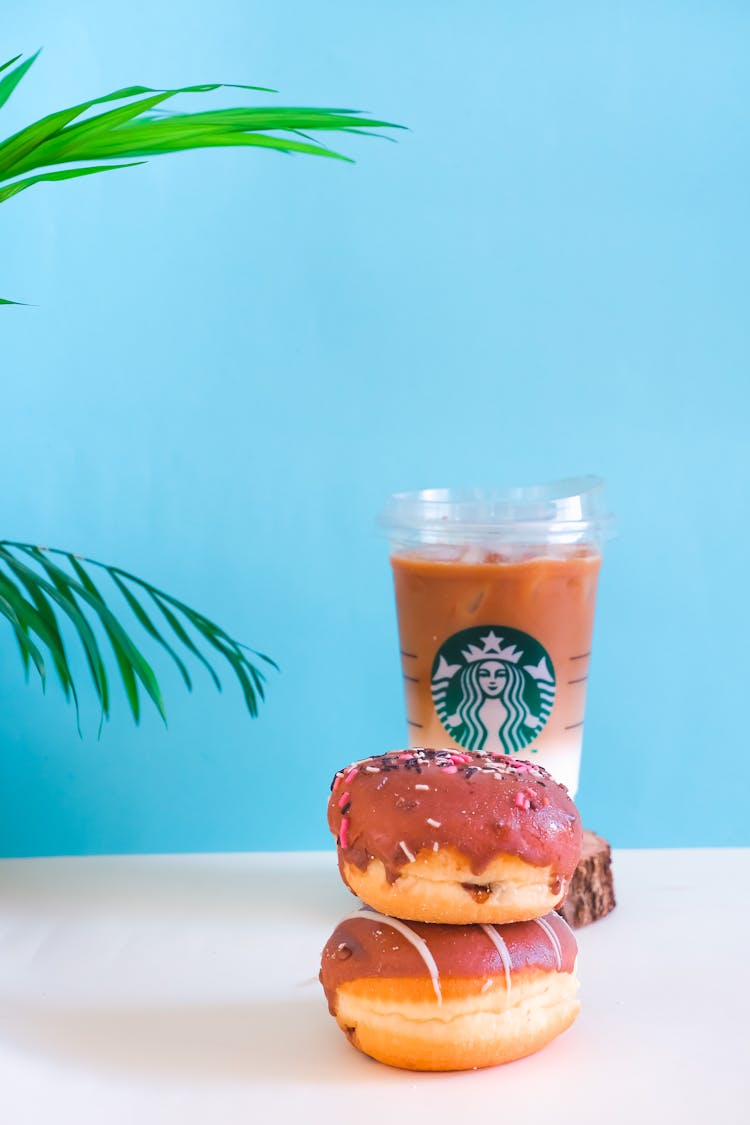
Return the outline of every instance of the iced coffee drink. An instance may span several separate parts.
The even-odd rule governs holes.
[[[489,492],[433,491],[394,495],[383,517],[390,538],[410,744],[483,750],[537,761],[574,793],[577,789],[601,545],[610,528],[601,482],[591,477],[545,486]]]

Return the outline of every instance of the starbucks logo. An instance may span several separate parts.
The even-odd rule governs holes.
[[[549,716],[554,702],[556,681],[551,659],[541,644],[528,634],[505,626],[485,625],[462,630],[446,640],[437,652],[433,665],[431,683],[434,705],[441,722],[453,740],[469,750],[483,750],[515,754],[525,748],[539,735]]]

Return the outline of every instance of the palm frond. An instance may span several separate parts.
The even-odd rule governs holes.
[[[158,90],[143,86],[126,87],[50,114],[0,143],[0,181],[8,181],[36,169],[53,167],[63,163],[135,158],[208,147],[251,145],[349,160],[318,142],[301,145],[293,137],[296,130],[316,130],[345,132],[401,128],[393,123],[365,116],[349,109],[290,107],[241,107],[189,113],[153,112],[158,106],[180,94],[203,94],[226,88],[271,92],[265,87],[213,83]],[[35,55],[0,79],[0,99],[8,97],[33,62]],[[115,101],[126,104],[84,117],[93,107]],[[286,137],[269,135],[277,132],[292,134]]]
[[[104,636],[110,645],[133,719],[138,723],[141,715],[141,692],[146,695],[166,722],[166,709],[156,673],[88,572],[95,567],[115,586],[142,631],[171,656],[188,690],[192,690],[192,679],[186,665],[174,644],[178,644],[204,665],[219,691],[222,684],[214,665],[198,645],[202,643],[229,668],[239,684],[248,711],[253,718],[264,695],[264,674],[247,653],[277,668],[271,658],[247,648],[210,619],[164,591],[126,571],[63,551],[0,539],[0,616],[7,621],[18,643],[27,677],[33,664],[44,688],[47,676],[47,660],[52,663],[66,698],[73,700],[80,732],[79,697],[62,632],[73,633],[82,647],[100,710],[100,726],[111,714],[110,678],[96,633]],[[158,627],[143,605],[144,596],[158,609],[168,628]]]
[[[368,117],[350,109],[289,107],[242,107],[175,114],[159,107],[177,95],[201,95],[224,89],[276,93],[267,87],[220,83],[210,83],[161,90],[140,85],[128,86],[47,115],[0,142],[0,195],[0,204],[36,184],[53,182],[130,167],[144,162],[141,158],[209,148],[251,147],[352,162],[348,157],[309,136],[310,130],[385,137],[376,130],[403,128],[384,120]],[[19,54],[0,66],[0,108],[6,102],[38,56],[38,52],[22,62]],[[115,102],[123,104],[92,114],[93,108]],[[85,165],[71,169],[59,169],[66,164]],[[20,303],[0,298],[2,306]]]

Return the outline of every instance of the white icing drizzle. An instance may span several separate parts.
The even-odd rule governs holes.
[[[573,939],[575,942],[575,936],[572,929],[565,919],[562,915],[556,914],[556,923],[562,926],[566,931]]]
[[[437,999],[438,1004],[442,1004],[442,996],[439,977],[439,971],[434,958],[425,941],[410,927],[400,920],[369,909],[364,909],[351,913],[345,920],[364,918],[377,923],[387,925],[400,933],[416,950],[424,962],[430,976]]]
[[[561,972],[562,966],[562,949],[560,941],[551,924],[544,918],[537,918],[535,921],[545,933],[548,937],[554,952],[557,964],[557,970]]]
[[[504,940],[493,925],[485,924],[480,924],[482,928],[490,939],[497,950],[504,968],[506,991],[507,995],[510,995],[511,987],[511,961],[508,948]]]

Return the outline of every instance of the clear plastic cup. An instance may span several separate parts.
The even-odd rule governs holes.
[[[395,587],[409,744],[494,751],[539,762],[575,796],[578,784],[588,670],[602,545],[614,530],[600,478],[588,476],[538,486],[482,490],[426,490],[391,495],[379,522],[388,535]]]

